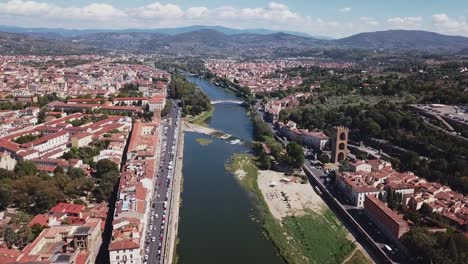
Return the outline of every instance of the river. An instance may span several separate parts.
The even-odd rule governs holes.
[[[232,174],[225,170],[225,164],[234,153],[245,152],[249,149],[239,145],[232,145],[225,141],[196,133],[186,132],[184,147],[182,204],[180,209],[179,242],[177,249],[178,264],[237,264],[241,263],[246,264],[283,264],[284,262],[278,254],[271,241],[267,239],[260,224],[254,220],[256,213],[251,200],[246,192],[238,183]],[[249,118],[245,107],[232,104],[216,104],[213,116],[206,121],[209,126],[242,139],[249,140],[253,138],[252,124]],[[238,99],[235,95],[200,78],[188,77],[188,80],[196,84],[213,100],[219,100]],[[202,145],[196,140],[200,138],[212,140],[209,145]]]

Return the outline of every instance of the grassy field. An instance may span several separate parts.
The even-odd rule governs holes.
[[[210,111],[206,111],[196,116],[187,116],[186,119],[188,121],[195,124],[202,125],[206,125],[205,120],[212,116],[214,111],[214,106]]]
[[[338,221],[331,211],[328,210],[324,213],[320,215],[313,212],[300,217],[288,217],[283,220],[283,225],[286,232],[293,237],[296,243],[302,250],[301,250],[306,256],[310,263],[340,263],[354,250],[355,246],[350,240],[346,238],[347,232],[343,226]]]
[[[257,183],[257,169],[253,155],[248,154],[235,154],[225,168],[233,172],[241,170],[245,172],[242,178],[241,183],[247,190],[254,193],[257,199],[256,203],[258,207],[260,219],[266,232],[277,248],[280,254],[288,263],[301,264],[318,263],[316,264],[329,263],[340,263],[354,250],[355,245],[346,238],[346,232],[344,228],[330,211],[328,211],[322,215],[311,213],[307,215],[299,217],[289,217],[285,219],[281,223],[272,216]]]
[[[360,250],[356,250],[352,257],[346,262],[344,263],[347,264],[372,264],[373,262],[368,259]]]

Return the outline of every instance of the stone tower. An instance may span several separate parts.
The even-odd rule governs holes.
[[[334,127],[333,131],[332,144],[332,162],[334,163],[338,163],[346,159],[347,157],[347,152],[348,134],[349,130],[347,127],[337,126],[339,127]]]

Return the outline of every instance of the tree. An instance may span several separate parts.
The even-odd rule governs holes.
[[[259,168],[263,170],[269,170],[271,167],[271,160],[269,156],[265,153],[263,153],[259,156],[258,160],[259,164]]]
[[[25,246],[34,240],[34,235],[31,230],[28,226],[24,226],[20,228],[17,233],[17,241],[16,245],[19,247],[23,247]]]
[[[3,237],[6,244],[7,244],[8,248],[12,248],[17,242],[18,241],[18,237],[14,230],[11,227],[7,226],[4,231]]]
[[[323,153],[324,154],[321,154],[318,158],[319,161],[323,163],[329,163],[330,161],[330,160],[329,156]]]
[[[34,162],[27,160],[25,161],[18,161],[14,169],[14,172],[20,176],[29,176],[34,175],[38,172],[36,164]]]
[[[118,174],[118,167],[115,163],[108,159],[101,159],[103,160],[99,160],[96,164],[96,177],[98,178],[102,178],[103,176],[104,175],[109,172],[117,172]]]
[[[9,186],[4,184],[0,184],[0,210],[2,210],[8,207],[13,201],[13,196],[10,189],[11,187]]]
[[[304,155],[302,147],[298,144],[294,142],[290,142],[287,146],[286,149],[287,153],[287,157],[286,159],[289,165],[296,168],[300,168],[303,164],[304,160]]]
[[[38,115],[37,120],[38,120],[37,123],[40,124],[45,122],[46,114],[46,110],[45,108],[41,108],[41,109]]]
[[[456,263],[458,262],[458,254],[457,247],[453,238],[451,236],[448,241],[448,250],[450,258]]]
[[[71,168],[71,170],[70,168],[68,172],[69,176],[73,179],[76,179],[85,177],[85,171],[84,173],[83,169],[79,168]]]
[[[38,224],[35,224],[31,226],[31,231],[34,237],[34,238],[38,237],[40,233],[44,230],[44,227]]]
[[[54,175],[60,174],[64,174],[65,172],[62,166],[57,166],[54,170],[54,172],[53,170]]]
[[[0,168],[0,179],[13,179],[17,178],[17,175],[12,171],[7,170],[2,168]]]

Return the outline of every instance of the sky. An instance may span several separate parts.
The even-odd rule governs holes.
[[[260,28],[303,32],[312,35],[328,36],[337,38],[349,36],[357,33],[393,29],[414,29],[432,31],[444,34],[468,36],[468,0],[321,0],[230,0],[171,0],[165,1],[139,0],[8,0],[0,0],[0,25],[27,27],[38,27],[80,29],[97,29],[160,28],[196,25],[216,25],[242,29]]]

